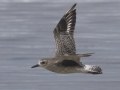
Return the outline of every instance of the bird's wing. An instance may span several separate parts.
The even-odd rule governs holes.
[[[72,67],[79,66],[81,65],[77,62],[73,60],[62,60],[62,61],[55,63],[58,67],[59,65],[61,66],[68,67]]]
[[[73,36],[75,27],[76,19],[76,9],[74,9],[76,5],[75,3],[64,15],[61,19],[57,25],[54,30],[54,36],[56,44],[56,50],[55,57],[57,56],[61,56],[65,54],[71,55],[76,54],[76,51],[74,38]]]

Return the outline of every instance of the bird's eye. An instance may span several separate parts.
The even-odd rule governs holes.
[[[43,62],[42,60],[41,64],[45,64],[44,60]]]

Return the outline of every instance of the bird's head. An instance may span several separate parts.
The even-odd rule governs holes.
[[[30,68],[41,67],[46,67],[48,62],[48,60],[46,59],[42,59],[37,62],[39,63],[35,65]]]

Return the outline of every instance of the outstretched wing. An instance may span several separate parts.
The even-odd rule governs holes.
[[[75,27],[76,19],[76,9],[74,9],[76,5],[75,3],[64,15],[59,22],[54,30],[54,36],[56,44],[56,50],[55,57],[58,56],[64,55],[66,54],[71,55],[76,54],[76,51],[74,38],[73,36]]]

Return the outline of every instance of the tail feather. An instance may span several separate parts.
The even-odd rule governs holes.
[[[88,73],[95,74],[102,74],[102,70],[99,66],[89,65],[85,65],[84,68]]]

